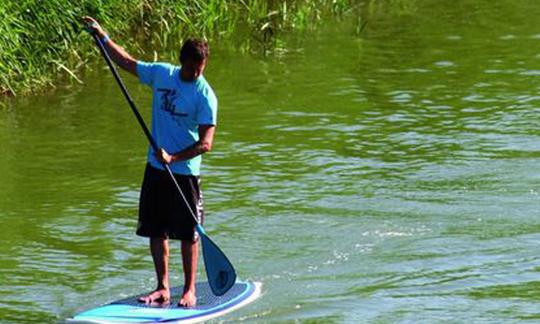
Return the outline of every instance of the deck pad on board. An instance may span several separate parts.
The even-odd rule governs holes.
[[[134,296],[113,302],[81,313],[68,320],[68,323],[158,323],[162,322],[171,323],[199,322],[220,316],[232,311],[249,303],[258,297],[260,293],[260,283],[246,282],[237,282],[228,292],[221,296],[214,296],[207,282],[196,283],[197,295],[197,306],[192,308],[187,308],[176,306],[184,287],[176,287],[171,289],[171,302],[168,304],[152,304],[148,305],[137,301],[137,299],[145,294]]]

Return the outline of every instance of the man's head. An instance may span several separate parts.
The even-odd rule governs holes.
[[[184,43],[181,49],[180,54],[180,62],[182,66],[182,80],[187,81],[193,81],[197,79],[203,72],[209,55],[209,50],[207,42],[202,40],[194,39],[187,39]]]

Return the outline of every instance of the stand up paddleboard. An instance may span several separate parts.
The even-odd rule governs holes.
[[[208,283],[196,283],[197,295],[197,306],[192,308],[187,308],[176,306],[184,287],[176,287],[171,290],[171,303],[166,305],[148,305],[138,302],[139,295],[120,300],[89,310],[82,312],[67,320],[67,323],[106,324],[135,323],[194,323],[204,321],[224,315],[250,303],[256,299],[261,294],[261,283],[257,282],[236,282],[232,288],[222,296],[215,296],[210,289]]]

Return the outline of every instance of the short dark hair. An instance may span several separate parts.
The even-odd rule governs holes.
[[[190,38],[185,40],[181,49],[180,54],[180,62],[183,63],[190,59],[194,60],[196,62],[201,62],[206,59],[207,59],[209,55],[209,51],[208,44],[205,40]]]

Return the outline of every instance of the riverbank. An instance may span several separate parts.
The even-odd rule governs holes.
[[[86,32],[81,28],[80,16],[91,15],[100,21],[104,27],[130,51],[139,55],[145,55],[145,48],[162,48],[170,46],[171,41],[178,40],[190,35],[204,36],[209,39],[227,38],[240,29],[247,32],[248,38],[242,49],[268,51],[277,44],[280,34],[288,31],[314,28],[324,16],[333,15],[339,16],[350,10],[354,0],[315,1],[231,0],[179,0],[113,0],[105,2],[90,0],[83,0],[76,5],[67,0],[55,0],[43,1],[27,0],[21,1],[10,0],[0,2],[0,13],[3,18],[0,25],[0,94],[5,97],[35,93],[52,87],[62,82],[82,82],[81,75],[88,60],[97,54]]]

